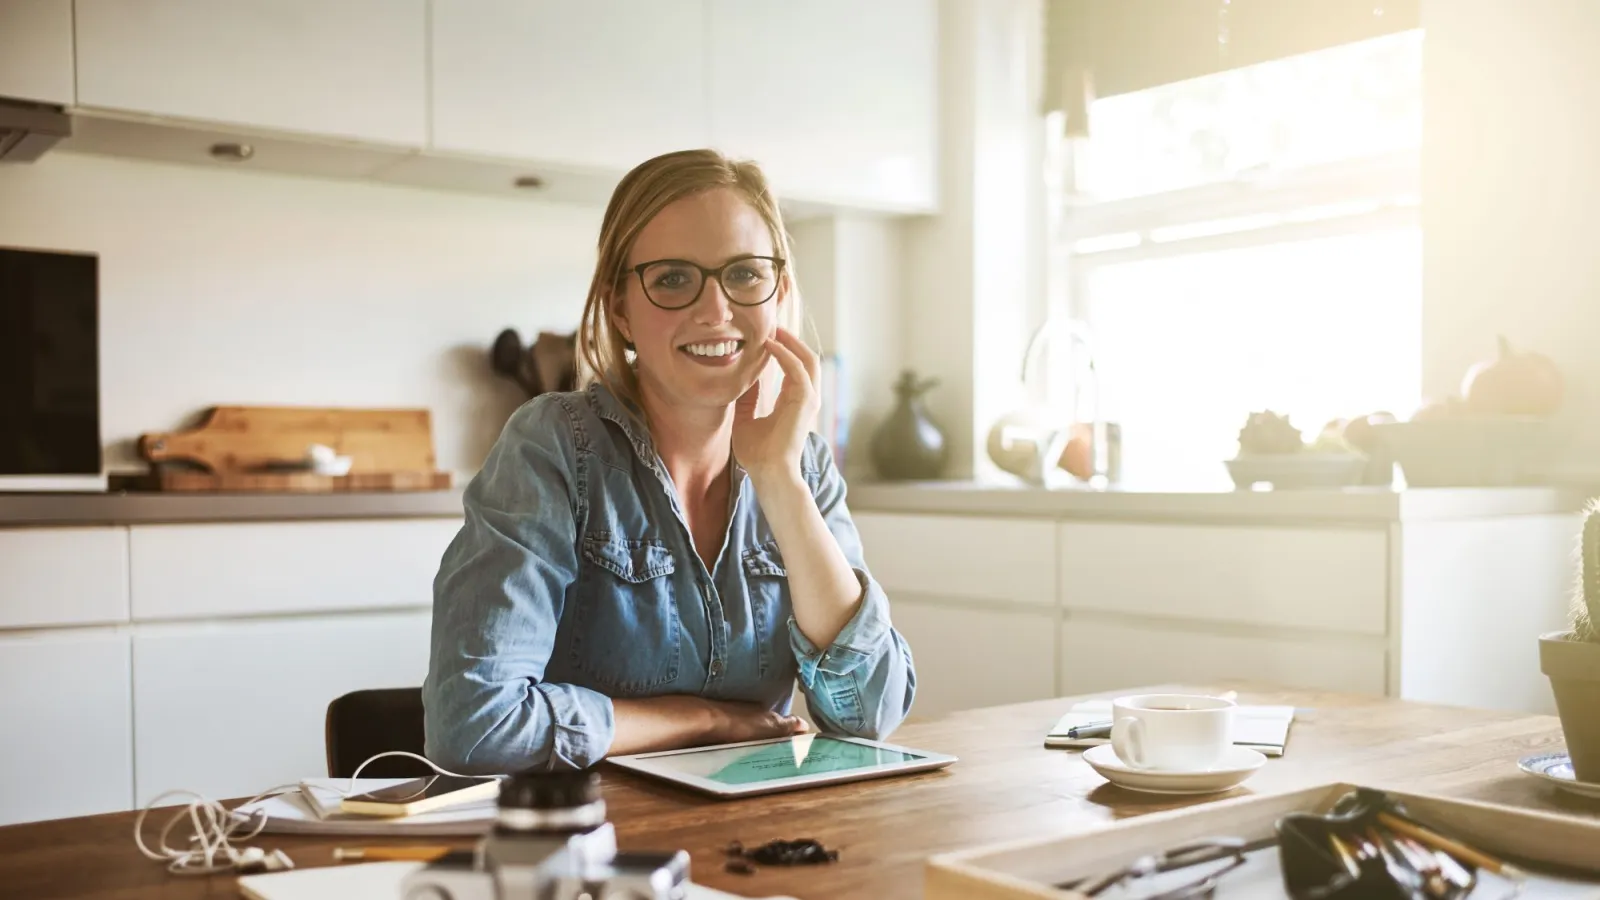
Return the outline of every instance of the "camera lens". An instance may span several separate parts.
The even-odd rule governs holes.
[[[524,772],[513,775],[502,784],[499,799],[500,809],[515,809],[549,811],[582,808],[601,800],[599,775],[588,770],[559,772]]]

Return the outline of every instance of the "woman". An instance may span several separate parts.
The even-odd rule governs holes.
[[[436,578],[431,663],[424,689],[428,757],[452,770],[480,772],[587,767],[608,756],[790,735],[807,727],[789,712],[796,679],[821,730],[872,738],[889,734],[907,714],[915,691],[912,653],[891,626],[887,598],[866,570],[840,475],[825,444],[807,430],[818,408],[818,359],[780,320],[797,321],[799,302],[785,227],[763,176],[754,165],[697,149],[648,160],[621,180],[606,211],[578,345],[591,382],[585,391],[540,395],[515,413],[465,494],[465,525],[447,550]]]

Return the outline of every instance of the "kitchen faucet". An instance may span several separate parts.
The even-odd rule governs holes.
[[[1031,443],[1035,448],[1032,464],[1025,473],[1016,473],[1032,483],[1048,487],[1071,483],[1073,476],[1058,467],[1058,462],[1073,434],[1074,420],[1086,390],[1091,410],[1091,484],[1102,486],[1107,483],[1110,469],[1107,432],[1101,407],[1100,386],[1093,335],[1088,323],[1075,319],[1063,319],[1051,316],[1031,335],[1023,359],[1021,379],[1031,407],[1043,413],[1046,423],[1004,422],[999,426],[998,438],[1002,449],[1008,450],[1020,443]],[[1046,378],[1041,393],[1034,390],[1031,378],[1042,354],[1056,341],[1063,339],[1080,346],[1086,358],[1083,377],[1074,377],[1073,413],[1062,416],[1052,391],[1053,379]]]

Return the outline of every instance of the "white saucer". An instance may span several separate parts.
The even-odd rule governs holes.
[[[1519,761],[1519,769],[1526,773],[1555,784],[1558,788],[1576,795],[1589,798],[1600,799],[1600,784],[1577,781],[1569,754],[1564,753],[1527,756]]]
[[[1182,795],[1216,793],[1228,790],[1242,783],[1267,762],[1265,755],[1247,747],[1231,746],[1217,765],[1209,770],[1193,772],[1174,772],[1141,770],[1130,767],[1117,756],[1112,745],[1104,744],[1087,749],[1081,756],[1096,772],[1114,784],[1125,789],[1149,793]]]

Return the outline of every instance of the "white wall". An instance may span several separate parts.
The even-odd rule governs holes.
[[[790,228],[808,315],[816,329],[814,335],[808,328],[806,337],[826,353],[837,353],[843,364],[843,403],[850,410],[848,444],[843,465],[848,478],[866,480],[876,477],[869,455],[872,436],[896,401],[893,388],[904,353],[902,338],[907,312],[904,299],[904,226],[895,220],[876,217],[838,216],[793,223]]]
[[[501,328],[512,325],[527,339],[541,329],[569,331],[575,328],[592,268],[600,210],[340,181],[174,166],[57,152],[32,165],[0,165],[0,245],[93,252],[100,255],[102,429],[111,469],[137,467],[131,441],[143,432],[182,428],[201,408],[218,403],[431,407],[436,447],[441,469],[476,470],[510,411],[524,399],[520,388],[488,371],[486,349]]]
[[[1591,446],[1600,444],[1600,249],[1600,114],[1600,5],[1590,0],[1423,0],[1425,32],[1423,152],[1424,390],[1435,395],[1454,392],[1469,364],[1493,354],[1496,333],[1551,355],[1567,371],[1569,392],[1564,418]]]
[[[1040,0],[944,0],[941,4],[940,215],[907,224],[904,362],[923,376],[937,376],[941,385],[927,396],[929,410],[946,432],[953,458],[947,477],[988,477],[996,472],[982,452],[992,421],[1021,401],[1021,358],[1028,332],[1039,322],[1043,276],[1043,122],[1037,97],[1042,48],[1042,5]]]

